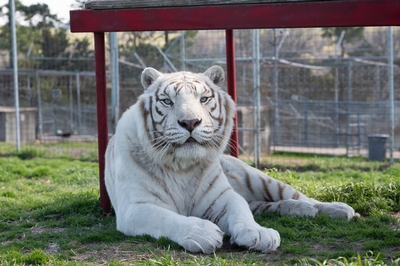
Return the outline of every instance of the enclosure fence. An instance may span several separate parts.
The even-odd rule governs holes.
[[[267,154],[277,152],[288,152],[356,156],[368,157],[372,136],[388,136],[383,147],[388,148],[389,138],[393,138],[393,154],[395,161],[400,158],[400,69],[397,65],[400,60],[400,28],[393,29],[394,51],[394,120],[390,119],[390,99],[386,28],[365,28],[363,37],[356,42],[348,42],[345,46],[322,36],[323,29],[260,30],[257,34],[251,30],[235,30],[239,132],[240,153],[249,158],[254,158],[256,153]],[[32,59],[20,58],[25,66],[39,66],[44,69],[22,68],[19,72],[18,84],[21,109],[21,142],[26,146],[35,144],[97,141],[94,64],[93,58],[75,59],[81,62],[79,70],[52,70],[52,60],[60,65],[61,59]],[[225,67],[225,48],[223,31],[201,31],[197,32],[170,32],[168,43],[164,38],[166,33],[158,33],[158,37],[143,33],[140,37],[145,40],[146,49],[139,45],[130,49],[125,49],[131,37],[128,32],[117,34],[117,66],[112,67],[113,57],[109,57],[107,81],[109,97],[109,136],[114,133],[116,121],[125,110],[134,103],[143,90],[140,84],[140,74],[144,67],[150,66],[165,72],[180,70],[203,72],[214,63]],[[15,124],[12,70],[5,67],[0,69],[0,142],[8,143],[7,150],[0,144],[0,153],[5,153],[15,141]],[[116,95],[114,85],[116,69],[118,69],[118,92]],[[394,128],[394,135],[391,134],[391,124]],[[48,61],[48,66],[38,62]],[[68,66],[70,58],[63,63]],[[257,46],[260,52],[255,52]]]

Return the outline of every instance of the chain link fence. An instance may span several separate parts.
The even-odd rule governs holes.
[[[400,31],[398,27],[393,28],[394,58],[394,120],[390,121],[390,113],[387,38],[386,28],[382,27],[364,28],[362,36],[351,38],[351,28],[343,28],[341,35],[350,37],[329,36],[329,31],[322,28],[277,30],[270,29],[260,30],[256,39],[253,30],[235,30],[235,41],[237,72],[237,88],[240,148],[243,155],[252,158],[259,145],[262,154],[277,152],[295,152],[368,157],[370,135],[388,135],[393,138],[393,157],[400,160],[400,86]],[[94,64],[94,58],[30,58],[20,55],[19,60],[19,92],[21,133],[23,146],[42,145],[49,143],[72,143],[93,142],[92,151],[96,151],[97,130]],[[118,107],[119,115],[134,103],[143,90],[140,84],[140,73],[144,67],[151,66],[163,72],[182,70],[203,72],[214,63],[225,67],[225,42],[224,31],[189,31],[185,32],[118,33],[119,99],[113,103],[112,89],[113,68],[108,63],[107,88],[109,107],[109,134],[113,135],[116,118],[111,111]],[[0,102],[0,153],[5,153],[15,146],[15,123],[12,69],[8,68],[8,56],[0,51]],[[254,45],[258,41],[259,55],[254,53]],[[393,123],[394,129],[393,137],[390,128]],[[255,73],[257,63],[260,71]],[[259,140],[254,141],[258,133]]]

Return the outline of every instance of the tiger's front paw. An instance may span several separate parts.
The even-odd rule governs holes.
[[[262,227],[257,225],[257,226],[243,228],[233,233],[231,237],[231,243],[235,243],[241,246],[246,247],[250,249],[259,251],[263,253],[269,253],[277,249],[280,245],[280,237],[279,233],[275,230]]]
[[[359,213],[355,213],[354,209],[348,205],[344,203],[340,202],[334,202],[332,203],[316,203],[314,206],[319,210],[317,211],[321,214],[325,214],[330,215],[333,219],[339,218],[343,218],[348,220],[352,219],[356,219],[360,217]]]
[[[193,221],[190,226],[187,234],[177,243],[188,251],[195,253],[201,253],[209,254],[214,253],[216,249],[221,247],[223,242],[223,237],[224,233],[220,230],[218,226],[211,222],[210,221],[192,217]],[[176,229],[179,230],[179,224]]]

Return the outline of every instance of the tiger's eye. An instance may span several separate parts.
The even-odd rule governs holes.
[[[173,104],[173,103],[171,99],[166,99],[162,100],[162,103],[168,106],[174,105]]]
[[[207,102],[209,98],[207,97],[201,97],[200,100],[201,103],[206,103]]]

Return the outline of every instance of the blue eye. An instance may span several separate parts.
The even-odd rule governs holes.
[[[172,100],[170,99],[165,99],[160,101],[162,102],[162,103],[167,106],[172,106],[173,104]]]
[[[205,103],[209,101],[210,98],[206,97],[201,97],[200,100],[201,103]]]

